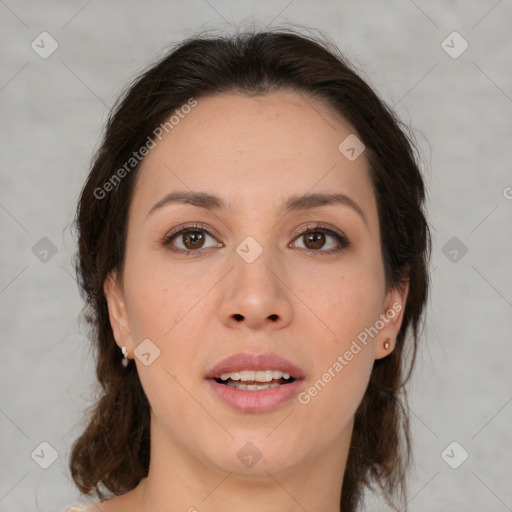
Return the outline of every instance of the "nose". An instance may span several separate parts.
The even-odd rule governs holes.
[[[291,299],[293,295],[286,281],[286,271],[270,253],[264,250],[254,261],[247,260],[235,253],[232,259],[233,267],[227,276],[223,286],[220,312],[222,320],[229,327],[239,329],[245,328],[255,330],[274,329],[282,329],[289,325],[293,316],[293,309]]]

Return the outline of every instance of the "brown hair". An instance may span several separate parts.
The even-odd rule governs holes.
[[[141,386],[135,364],[122,368],[120,354],[111,329],[103,286],[109,271],[122,268],[127,230],[127,216],[139,164],[114,183],[112,178],[146,142],[155,129],[191,99],[227,92],[258,95],[281,89],[291,89],[322,101],[350,123],[363,143],[378,206],[383,261],[388,289],[401,286],[408,280],[409,290],[401,327],[394,351],[386,357],[375,361],[368,387],[355,415],[354,428],[343,481],[341,505],[342,512],[353,512],[362,500],[364,487],[378,484],[388,504],[393,506],[396,498],[405,503],[407,469],[412,459],[405,383],[409,380],[415,362],[421,321],[428,294],[428,263],[431,247],[429,228],[423,210],[425,191],[414,143],[406,128],[368,85],[351,67],[333,43],[287,29],[246,32],[224,36],[196,35],[180,43],[136,78],[114,106],[107,122],[103,141],[94,158],[91,170],[80,196],[75,222],[78,238],[77,273],[97,358],[96,372],[102,394],[92,408],[87,427],[73,445],[70,461],[71,474],[78,488],[85,494],[96,493],[101,500],[129,492],[148,474],[150,453],[149,440],[150,425],[149,404]],[[104,185],[110,180],[111,185],[107,193]]]

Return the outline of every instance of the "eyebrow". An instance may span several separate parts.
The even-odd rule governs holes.
[[[296,195],[292,196],[286,201],[282,207],[282,213],[288,213],[294,211],[302,211],[328,205],[334,205],[339,204],[347,206],[353,209],[362,219],[368,227],[368,221],[362,209],[355,201],[345,194],[337,193],[307,193],[302,195]],[[224,210],[228,209],[227,203],[221,198],[206,192],[184,191],[173,191],[165,196],[152,206],[147,215],[148,217],[157,210],[166,205],[177,203],[188,204],[209,210]]]

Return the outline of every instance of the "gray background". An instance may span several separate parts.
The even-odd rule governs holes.
[[[2,249],[0,283],[2,346],[0,511],[61,510],[79,499],[66,472],[70,445],[80,431],[77,425],[93,392],[94,375],[84,328],[77,321],[81,306],[72,268],[74,241],[69,228],[78,194],[108,111],[126,81],[159,55],[163,47],[206,27],[231,30],[252,24],[277,26],[298,23],[321,30],[330,36],[414,131],[423,154],[434,243],[429,317],[409,395],[413,425],[415,468],[410,477],[410,511],[512,511],[511,463],[512,387],[511,377],[512,285],[510,261],[512,196],[511,149],[512,117],[512,3],[508,1],[321,1],[290,0],[260,2],[216,0],[127,2],[71,1],[28,2],[0,0],[1,32],[1,186],[0,213]],[[58,452],[58,458],[47,470],[40,467],[30,455],[45,440]],[[456,30],[470,46],[455,59],[442,48],[442,41]],[[33,40],[42,47],[40,33],[47,30],[59,45],[49,58],[43,58],[30,47]],[[460,51],[462,40],[448,38],[452,53]],[[387,510],[370,498],[366,510]],[[470,457],[456,469],[448,466],[460,464],[464,449]],[[52,48],[47,38],[40,53]]]

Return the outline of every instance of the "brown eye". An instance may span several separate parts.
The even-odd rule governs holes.
[[[209,238],[215,239],[214,237],[207,229],[196,226],[189,226],[173,232],[166,236],[161,245],[175,252],[182,252],[186,254],[196,252],[209,247],[204,247],[205,241]],[[223,245],[218,243],[210,246],[211,247],[219,247]]]
[[[316,228],[308,229],[302,232],[296,240],[303,240],[306,252],[312,253],[329,254],[339,252],[349,246],[351,244],[346,237],[340,233],[328,228],[322,227],[319,224]],[[325,249],[329,239],[334,239],[334,244],[331,242],[330,246]]]
[[[308,249],[320,249],[324,246],[326,241],[326,237],[325,233],[319,232],[311,232],[311,233],[304,235],[306,241],[305,244]]]
[[[179,230],[175,230],[165,237],[161,245],[166,248],[174,252],[190,255],[194,253],[199,253],[204,249],[215,247],[223,247],[222,243],[218,243],[205,247],[205,243],[208,237],[216,241],[215,236],[207,229],[196,225],[183,227]],[[330,254],[339,252],[351,244],[345,236],[331,229],[318,225],[311,229],[306,228],[295,240],[303,240],[304,245],[303,249],[307,252],[313,254]],[[330,238],[335,242],[329,243]]]
[[[182,233],[182,241],[186,248],[191,250],[195,249],[199,249],[204,243],[205,238],[204,234],[200,231],[187,231]]]

